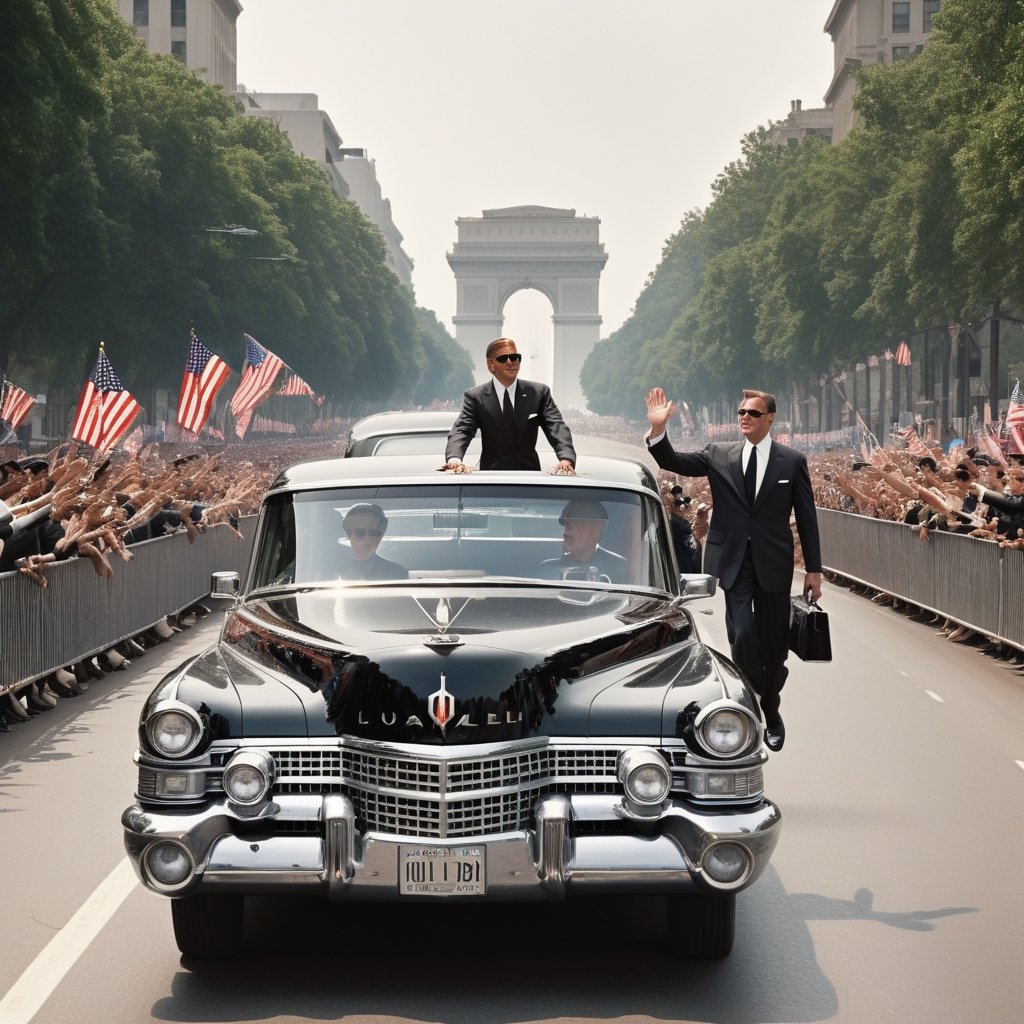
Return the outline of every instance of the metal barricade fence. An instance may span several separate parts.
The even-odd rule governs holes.
[[[932,529],[923,542],[918,527],[835,511],[818,509],[824,568],[949,618],[989,636],[1024,648],[1024,550],[1002,548],[996,542]]]
[[[46,590],[17,573],[0,574],[0,625],[3,655],[0,659],[0,693],[106,649],[198,601],[208,593],[212,571],[237,570],[244,579],[252,544],[256,516],[241,519],[242,542],[226,528],[209,528],[190,544],[185,532],[131,546],[132,563],[113,559],[114,579],[102,580],[88,559],[78,558],[46,566]],[[933,530],[923,542],[917,527],[819,508],[818,514],[825,568],[1024,649],[1024,549],[1004,549],[994,542]]]
[[[0,628],[3,639],[3,655],[0,659],[0,693],[106,649],[149,628],[168,615],[185,609],[209,593],[211,572],[234,569],[244,578],[251,550],[256,516],[247,516],[239,520],[242,541],[226,527],[209,527],[191,543],[184,532],[130,546],[131,562],[124,562],[109,553],[114,578],[101,579],[88,558],[76,558],[44,567],[48,586],[44,589],[18,572],[0,574]]]

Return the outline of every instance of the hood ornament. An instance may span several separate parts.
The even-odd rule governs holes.
[[[424,645],[434,647],[440,646],[447,647],[461,646],[462,642],[458,635],[448,632],[450,626],[468,605],[472,599],[468,597],[453,615],[447,598],[442,597],[438,601],[437,605],[432,615],[418,598],[414,598],[416,604],[424,614],[437,629],[436,633],[425,638]]]
[[[444,671],[440,675],[440,688],[429,696],[427,705],[430,718],[436,723],[444,736],[447,723],[454,717],[455,709],[454,698],[446,689],[446,677]]]

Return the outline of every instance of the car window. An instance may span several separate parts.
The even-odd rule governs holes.
[[[668,590],[671,574],[662,533],[663,520],[658,499],[628,491],[580,488],[477,485],[343,489],[274,496],[264,508],[253,564],[252,586],[397,580],[507,578],[569,582],[585,584],[642,586]]]

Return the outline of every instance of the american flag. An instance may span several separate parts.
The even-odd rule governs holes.
[[[72,439],[88,444],[101,452],[112,449],[129,428],[141,409],[140,405],[122,385],[109,361],[101,344],[98,358],[93,370],[86,382],[80,397],[71,434]]]
[[[278,394],[285,396],[308,396],[312,398],[316,397],[311,387],[299,376],[289,369],[289,374],[287,378],[280,388]]]
[[[1012,392],[1005,420],[1005,424],[1014,442],[1019,453],[1024,453],[1024,392],[1018,379]]]
[[[11,430],[16,430],[28,414],[36,400],[22,389],[4,378],[3,385],[2,401],[0,401],[0,419],[7,421]]]
[[[265,348],[249,335],[245,333],[246,353],[245,365],[241,382],[231,401],[230,409],[236,421],[236,431],[238,438],[244,436],[252,411],[268,394],[278,373],[284,364],[281,359]]]
[[[196,434],[202,431],[208,417],[217,392],[227,379],[231,371],[226,363],[207,349],[197,337],[194,330],[190,330],[190,345],[179,398],[177,421],[180,427]]]
[[[905,340],[901,339],[897,348],[895,355],[895,360],[898,365],[910,367],[911,363],[911,351]]]

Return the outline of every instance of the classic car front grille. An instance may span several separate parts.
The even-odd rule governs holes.
[[[347,745],[267,746],[277,768],[272,796],[342,794],[353,802],[360,830],[410,838],[452,839],[520,831],[529,827],[537,797],[550,793],[589,794],[622,794],[616,767],[625,743],[605,746],[545,745],[534,742],[479,756],[446,758],[403,749]],[[737,768],[687,764],[686,752],[671,746],[661,751],[673,769],[673,791],[703,803],[756,799],[763,791],[763,774],[760,764]],[[138,794],[144,800],[196,802],[197,797],[174,798],[156,794],[156,771],[149,766],[139,765]],[[692,776],[708,771],[733,775],[735,788],[726,797],[697,787]],[[214,750],[206,774],[205,796],[222,794],[221,769],[231,755],[225,750]],[[314,833],[322,824],[313,820],[280,822],[281,829]]]
[[[617,792],[616,769],[620,748],[533,747],[472,758],[445,759],[353,748],[271,748],[278,769],[273,792],[280,794],[338,792],[350,796],[362,828],[373,832],[422,838],[453,838],[516,831],[528,826],[536,797],[553,789],[594,792]]]

